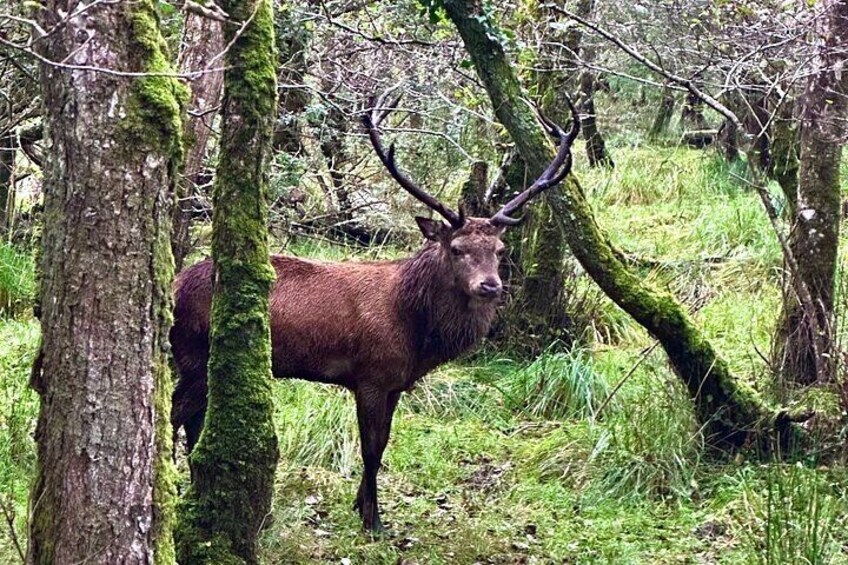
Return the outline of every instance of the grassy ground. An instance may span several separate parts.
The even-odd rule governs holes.
[[[387,536],[374,539],[360,532],[359,518],[351,509],[360,470],[354,406],[348,394],[330,387],[289,380],[274,386],[281,451],[274,510],[263,538],[263,554],[267,563],[803,563],[848,563],[848,477],[842,464],[809,456],[800,461],[767,464],[742,457],[720,458],[706,449],[684,393],[650,338],[603,298],[598,298],[593,345],[567,354],[552,351],[529,366],[510,360],[508,354],[489,350],[437,371],[402,400],[379,483]],[[670,289],[694,311],[699,324],[739,374],[767,394],[768,370],[763,360],[780,301],[780,255],[759,201],[719,161],[689,150],[617,148],[615,172],[577,171],[616,245],[639,260],[646,280]],[[30,320],[0,321],[0,482],[3,503],[23,539],[27,481],[33,466],[31,435],[37,404],[25,385],[37,338],[37,325]],[[339,256],[339,252],[323,246],[296,244],[288,250],[308,255]],[[14,562],[15,551],[7,528],[0,537],[0,562]],[[834,405],[831,395],[820,393],[807,399],[825,407]],[[838,442],[839,425],[826,432]],[[626,375],[627,379],[610,400],[609,394]],[[581,277],[573,284],[590,287]]]

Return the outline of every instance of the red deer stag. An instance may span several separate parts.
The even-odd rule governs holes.
[[[270,301],[273,373],[276,378],[298,378],[344,386],[355,394],[364,470],[354,506],[359,512],[366,530],[382,530],[378,508],[376,479],[399,397],[434,367],[453,359],[479,342],[489,331],[503,287],[497,269],[504,246],[500,239],[504,229],[521,221],[511,216],[539,193],[559,183],[571,169],[570,148],[580,128],[577,114],[572,107],[573,124],[567,133],[540,115],[540,120],[559,143],[557,155],[540,178],[489,218],[465,218],[462,209],[456,213],[418,187],[396,165],[393,145],[385,152],[377,127],[398,101],[381,111],[373,104],[362,120],[376,153],[396,181],[408,192],[448,221],[415,217],[426,242],[412,257],[395,261],[326,263],[276,255],[270,258],[277,275]],[[185,428],[189,452],[199,439],[206,409],[209,318],[213,288],[214,265],[207,259],[183,271],[175,281],[175,319],[170,337],[179,378],[173,397],[172,426]]]

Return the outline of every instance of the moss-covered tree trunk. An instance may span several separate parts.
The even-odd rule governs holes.
[[[271,395],[271,352],[269,322],[269,290],[275,275],[268,261],[267,200],[267,167],[276,108],[276,58],[271,0],[228,0],[219,4],[236,22],[247,22],[242,31],[239,26],[225,26],[225,44],[231,45],[225,58],[221,145],[213,196],[214,207],[212,253],[215,270],[211,317],[208,404],[203,432],[191,458],[193,481],[180,506],[182,512],[177,533],[177,553],[181,565],[201,564],[258,563],[258,535],[271,504],[274,473],[278,455]]]
[[[93,564],[138,563],[172,564],[175,560],[171,530],[175,492],[171,459],[170,401],[171,383],[167,360],[167,334],[171,319],[172,259],[169,242],[175,175],[181,156],[181,106],[187,93],[173,78],[134,77],[62,68],[44,62],[40,67],[48,148],[44,174],[45,205],[41,261],[41,349],[32,373],[32,385],[42,398],[37,428],[38,462],[31,498],[28,564],[88,563]],[[48,0],[35,12],[42,28],[55,30],[37,43],[45,59],[135,73],[172,71],[152,0],[87,4],[80,1]],[[85,16],[67,17],[78,11]]]
[[[182,37],[182,49],[179,59],[179,72],[190,75],[191,99],[189,105],[192,114],[187,117],[185,127],[186,155],[182,181],[178,186],[178,204],[175,210],[172,246],[177,271],[182,269],[185,257],[191,251],[190,226],[192,221],[195,198],[201,186],[207,183],[206,161],[213,120],[217,113],[216,109],[220,102],[224,71],[208,69],[209,63],[224,50],[221,22],[193,13],[186,13]]]
[[[848,60],[844,47],[848,41],[848,0],[826,0],[821,3],[825,15],[820,19],[818,32],[822,40],[817,63],[801,101],[800,158],[795,222],[790,239],[790,246],[798,266],[797,272],[790,273],[790,289],[804,283],[812,296],[815,312],[808,312],[791,292],[787,292],[777,336],[780,368],[785,380],[803,384],[834,379],[836,363],[833,349],[834,291],[841,214],[840,167],[848,117],[848,72],[842,70]],[[814,345],[817,333],[819,344]]]
[[[733,376],[726,363],[697,329],[681,306],[669,295],[646,286],[637,274],[630,271],[620,259],[597,224],[591,209],[576,179],[570,175],[560,188],[547,191],[550,209],[576,258],[605,293],[659,341],[667,353],[672,366],[685,384],[696,406],[697,413],[712,441],[736,445],[744,444],[751,433],[785,425],[789,420],[768,409],[755,394]],[[552,157],[552,148],[530,110],[522,100],[518,82],[501,46],[491,39],[496,36],[486,27],[492,25],[476,3],[463,0],[445,0],[445,7],[450,18],[456,25],[480,77],[491,99],[497,118],[508,130],[522,156],[533,168],[543,166]]]

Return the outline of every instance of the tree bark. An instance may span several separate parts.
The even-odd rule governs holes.
[[[580,79],[580,90],[581,100],[580,104],[582,133],[585,140],[588,159],[591,167],[599,167],[614,168],[614,162],[608,152],[603,138],[597,126],[597,117],[594,102],[594,98],[597,78],[594,72],[586,70],[582,73]]]
[[[49,152],[44,170],[45,214],[41,261],[42,345],[32,373],[32,385],[42,398],[36,433],[38,464],[31,496],[31,516],[27,562],[31,564],[76,563],[174,563],[171,523],[174,492],[169,419],[171,383],[167,360],[167,332],[170,324],[173,265],[169,243],[175,174],[181,158],[181,106],[188,94],[176,80],[162,77],[126,77],[41,64],[41,78]],[[41,55],[49,60],[133,72],[172,73],[152,0],[84,5],[81,1],[47,0],[36,13],[41,27],[56,30],[38,43]],[[66,17],[79,10],[84,16]]]
[[[307,49],[310,33],[304,24],[298,21],[292,5],[284,3],[278,10],[275,20],[277,44],[279,51],[280,70],[279,81],[280,85],[279,110],[273,133],[273,146],[275,150],[283,151],[295,157],[304,151],[301,118],[310,100],[309,91],[302,87],[307,69]]]
[[[206,159],[213,120],[218,113],[216,109],[220,102],[224,71],[208,71],[197,74],[191,78],[191,99],[189,105],[192,114],[186,118],[185,136],[187,148],[184,169],[178,193],[178,204],[175,208],[172,248],[177,272],[182,269],[185,257],[191,251],[190,227],[193,215],[193,203],[200,187],[206,182]],[[206,69],[212,59],[224,50],[224,46],[221,25],[218,21],[192,13],[186,13],[179,64],[180,73],[186,74]]]
[[[267,166],[271,149],[272,129],[276,113],[276,54],[271,0],[228,0],[219,4],[234,20],[246,26],[225,26],[225,43],[230,46],[225,59],[221,146],[214,188],[212,254],[215,270],[211,318],[207,409],[203,432],[190,460],[193,482],[185,496],[177,534],[178,558],[183,565],[214,563],[258,563],[258,537],[264,520],[270,510],[274,475],[278,454],[271,397],[271,349],[269,323],[269,291],[275,275],[269,263],[268,237]]]
[[[704,103],[695,95],[691,93],[686,93],[685,100],[681,112],[681,122],[685,129],[689,123],[694,131],[702,131],[707,129],[708,125],[706,119],[703,114],[704,108]]]
[[[680,305],[668,294],[656,291],[644,285],[638,276],[627,268],[600,229],[575,177],[569,175],[560,188],[546,192],[552,213],[576,258],[605,293],[659,341],[667,353],[672,366],[685,384],[711,442],[739,446],[759,431],[785,430],[792,417],[771,410],[750,390],[732,375],[726,363],[694,325]],[[500,45],[493,40],[488,28],[492,25],[476,3],[460,0],[445,0],[445,7],[449,17],[455,23],[480,77],[490,97],[498,119],[510,133],[520,154],[532,169],[539,169],[551,159],[554,151],[522,98],[518,82]]]
[[[478,217],[487,217],[492,213],[486,203],[486,194],[488,179],[488,164],[484,161],[477,161],[472,164],[468,179],[462,185],[460,197],[460,204],[464,207],[466,215]]]
[[[12,185],[13,175],[16,153],[16,137],[13,132],[9,132],[4,136],[0,137],[0,236],[4,236],[11,223],[8,212],[9,204],[13,198],[14,188]]]
[[[798,265],[798,271],[790,273],[790,288],[796,288],[800,279],[812,295],[815,312],[806,311],[792,293],[787,293],[776,339],[779,366],[786,381],[802,384],[834,380],[836,367],[833,348],[834,292],[841,207],[839,171],[846,131],[845,122],[848,117],[848,75],[843,68],[848,58],[844,50],[848,37],[848,0],[826,0],[821,3],[824,15],[820,20],[818,33],[822,41],[816,71],[811,77],[801,101],[800,146],[800,161],[795,222],[790,239],[790,247]],[[814,354],[816,333],[819,341],[819,355]]]
[[[654,140],[660,139],[667,133],[674,110],[675,102],[673,90],[667,87],[663,89],[660,104],[648,135],[649,139]]]
[[[799,155],[799,136],[797,119],[795,115],[795,104],[793,100],[785,100],[775,115],[771,129],[769,159],[767,170],[767,176],[777,181],[786,199],[786,209],[783,216],[790,219],[795,218],[797,213],[797,198]]]

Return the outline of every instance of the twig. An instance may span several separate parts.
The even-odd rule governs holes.
[[[621,378],[596,411],[594,415],[596,417],[600,415],[614,396],[631,376],[635,373],[636,370],[658,346],[660,342],[655,340],[652,345],[645,349],[640,357],[625,375],[625,376]]]
[[[25,552],[20,541],[14,524],[15,518],[14,510],[9,507],[9,503],[5,496],[0,499],[0,509],[1,507],[9,530],[9,534],[22,563],[26,562]]]

